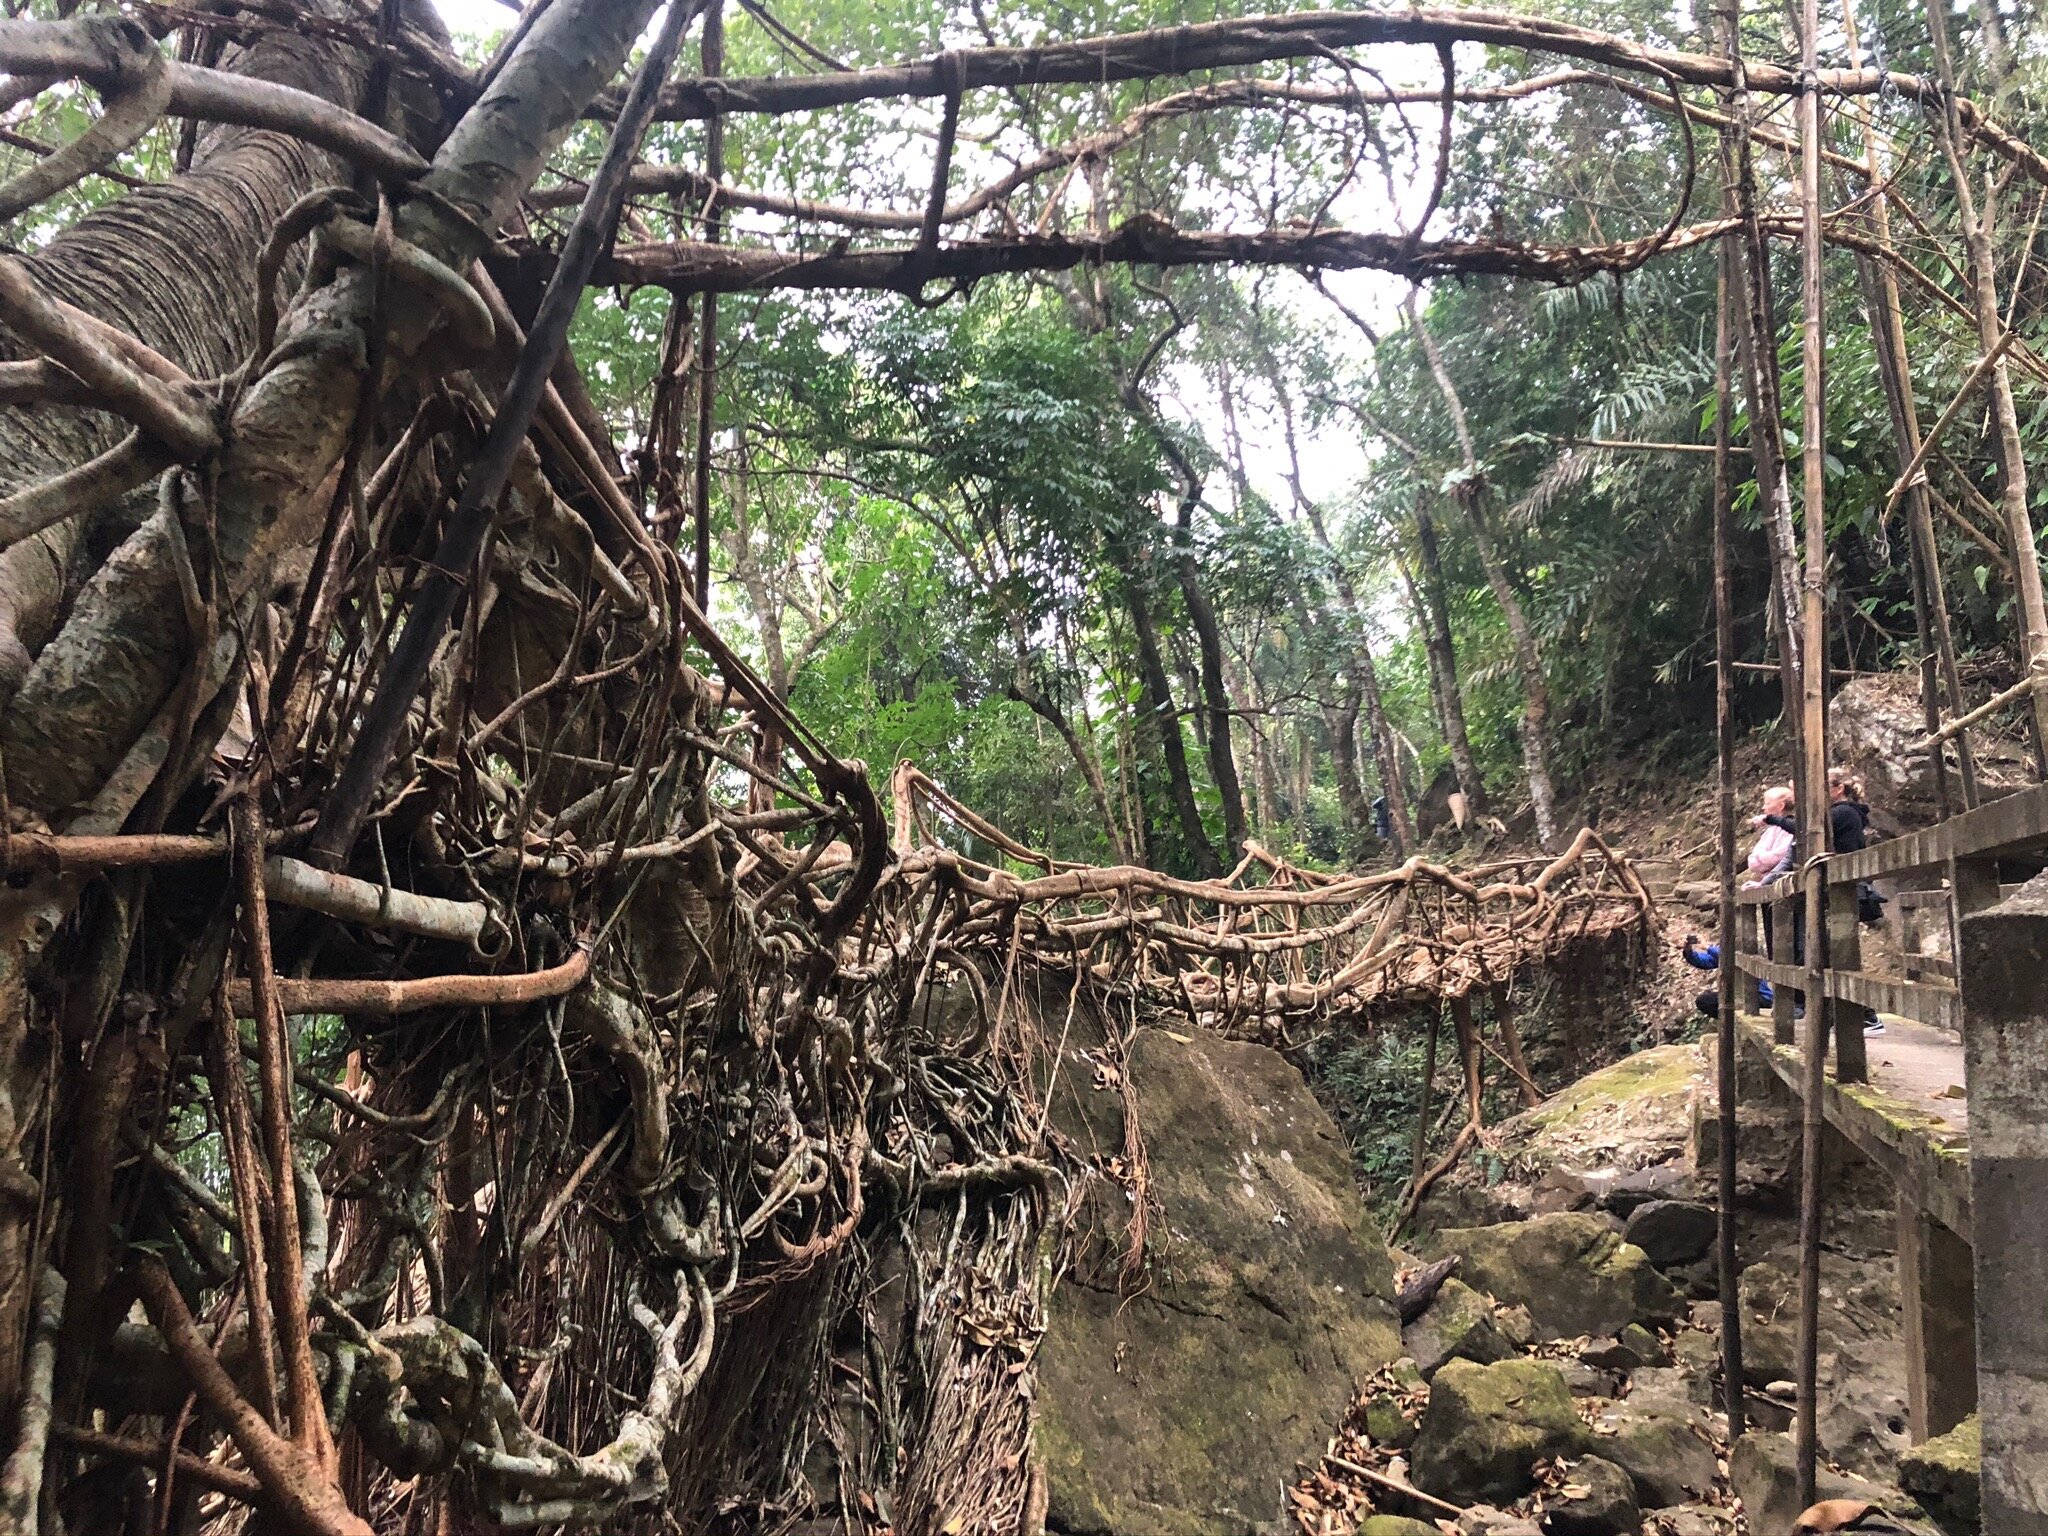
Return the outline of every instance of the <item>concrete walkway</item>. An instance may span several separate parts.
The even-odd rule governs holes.
[[[1951,1088],[1960,1090],[1965,1081],[1964,1047],[1960,1039],[1945,1029],[1885,1014],[1885,1034],[1866,1040],[1871,1085],[1917,1110],[1940,1119],[1958,1131],[1967,1130],[1967,1098],[1948,1095]]]

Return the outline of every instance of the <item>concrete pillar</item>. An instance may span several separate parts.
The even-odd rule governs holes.
[[[1915,1445],[1947,1431],[1975,1411],[1977,1395],[1973,1263],[1971,1247],[1912,1201],[1901,1196],[1898,1206],[1898,1261],[1904,1337],[1908,1367],[1910,1432]]]
[[[1959,962],[1967,1059],[1979,1403],[1983,1430],[1982,1529],[1998,1536],[2048,1536],[2048,880],[2035,879],[2006,901],[1959,918]]]

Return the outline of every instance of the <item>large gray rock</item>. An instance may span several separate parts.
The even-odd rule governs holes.
[[[1586,1458],[1568,1471],[1565,1487],[1545,1500],[1542,1522],[1546,1536],[1631,1536],[1642,1529],[1642,1515],[1630,1474],[1612,1462],[1596,1456]]]
[[[1444,1363],[1456,1357],[1484,1365],[1513,1356],[1517,1351],[1497,1326],[1492,1302],[1455,1278],[1445,1280],[1427,1311],[1402,1330],[1403,1346],[1425,1377],[1433,1376]]]
[[[1747,1384],[1760,1389],[1776,1381],[1794,1378],[1797,1371],[1797,1276],[1782,1265],[1768,1262],[1752,1264],[1743,1271],[1739,1281],[1743,1372]]]
[[[1403,1352],[1392,1303],[1394,1266],[1359,1196],[1345,1143],[1294,1067],[1267,1047],[1204,1035],[1192,1037],[1141,1029],[1127,1059],[1157,1201],[1144,1287],[1124,1295],[1115,1281],[1130,1205],[1123,1189],[1104,1185],[1091,1213],[1099,1242],[1055,1296],[1049,1330],[1038,1357],[1038,1445],[1048,1472],[1051,1525],[1066,1532],[1148,1536],[1226,1536],[1270,1526],[1301,1463],[1319,1456],[1361,1382]],[[1108,1154],[1123,1147],[1121,1094],[1092,1088],[1094,1065],[1077,1054],[1063,1064],[1053,1112],[1076,1144]]]
[[[1790,1531],[1805,1506],[1799,1498],[1793,1442],[1787,1435],[1752,1429],[1736,1443],[1730,1457],[1730,1484],[1742,1501],[1750,1532],[1763,1536]],[[1833,1472],[1822,1466],[1817,1475],[1818,1499],[1849,1499],[1869,1503],[1883,1509],[1897,1523],[1916,1533],[1926,1531],[1922,1512],[1904,1496],[1863,1479]]]
[[[1860,772],[1878,824],[1886,833],[1936,820],[1938,813],[1932,754],[1921,744],[1926,734],[1917,680],[1910,672],[1857,676],[1842,687],[1828,704],[1829,754]],[[1995,733],[1982,732],[1983,746],[1971,738],[1981,787],[1996,794],[2027,783],[2024,753]]]
[[[1619,1406],[1602,1414],[1596,1426],[1598,1455],[1624,1468],[1632,1478],[1639,1498],[1644,1507],[1659,1508],[1703,1497],[1714,1489],[1718,1465],[1713,1443],[1693,1417],[1641,1411],[1631,1407]]]
[[[1411,1458],[1412,1479],[1421,1490],[1460,1504],[1516,1499],[1534,1487],[1532,1469],[1540,1458],[1581,1454],[1590,1448],[1591,1434],[1577,1412],[1563,1377],[1548,1361],[1516,1359],[1483,1366],[1454,1359],[1438,1371]]]
[[[1629,1215],[1624,1230],[1625,1239],[1643,1250],[1653,1264],[1661,1269],[1689,1264],[1706,1256],[1716,1242],[1719,1220],[1713,1208],[1686,1200],[1652,1200],[1635,1208]]]
[[[1685,1300],[1651,1264],[1642,1250],[1626,1243],[1603,1218],[1590,1214],[1565,1212],[1499,1226],[1441,1230],[1433,1240],[1438,1251],[1463,1255],[1462,1273],[1467,1282],[1504,1304],[1526,1306],[1540,1335],[1552,1338],[1612,1335],[1631,1322],[1670,1324],[1685,1313]]]

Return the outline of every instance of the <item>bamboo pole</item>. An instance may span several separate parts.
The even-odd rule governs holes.
[[[1722,137],[1724,183],[1733,187],[1732,203],[1742,234],[1737,268],[1742,300],[1734,309],[1736,347],[1744,369],[1750,421],[1749,439],[1771,564],[1771,597],[1766,610],[1778,644],[1780,677],[1785,701],[1783,717],[1798,753],[1802,719],[1794,704],[1799,692],[1798,662],[1801,640],[1798,621],[1797,552],[1792,535],[1789,482],[1782,429],[1783,401],[1777,346],[1777,316],[1770,274],[1768,241],[1758,208],[1751,146],[1752,108],[1740,38],[1740,0],[1731,0],[1725,19],[1725,46],[1730,68],[1733,132]]]
[[[1718,1262],[1720,1295],[1730,1299],[1740,1296],[1735,1224],[1738,1130],[1736,1053],[1737,922],[1736,887],[1737,833],[1732,686],[1734,630],[1729,551],[1732,517],[1730,421],[1734,407],[1731,374],[1733,341],[1730,305],[1737,255],[1732,235],[1720,242],[1716,345],[1716,419],[1713,504],[1714,593],[1716,624],[1716,709],[1718,776],[1719,907],[1718,934],[1722,960],[1718,969],[1717,1076],[1719,1134],[1718,1187]],[[1723,1308],[1722,1347],[1725,1404],[1731,1441],[1741,1438],[1745,1427],[1740,1308],[1731,1304]]]
[[[1816,1500],[1819,1264],[1825,1063],[1829,1019],[1838,1013],[1823,993],[1825,865],[1815,857],[1829,849],[1825,722],[1826,642],[1825,615],[1825,351],[1823,267],[1824,243],[1820,197],[1820,107],[1817,48],[1820,21],[1818,0],[1803,0],[1801,18],[1801,73],[1797,115],[1800,161],[1802,308],[1801,335],[1803,415],[1802,458],[1804,553],[1801,587],[1800,717],[1803,725],[1797,784],[1804,888],[1806,989],[1797,1401],[1794,1445],[1800,1506]]]

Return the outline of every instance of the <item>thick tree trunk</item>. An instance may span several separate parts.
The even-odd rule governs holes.
[[[191,170],[163,185],[140,188],[83,218],[24,260],[42,290],[131,333],[199,379],[218,377],[243,361],[254,339],[255,305],[252,278],[263,245],[284,209],[315,186],[348,178],[337,162],[293,138],[255,130],[220,126],[199,136]],[[90,568],[91,554],[132,530],[155,500],[152,488],[97,516],[68,518],[0,554],[0,707],[12,700]],[[57,406],[0,408],[0,489],[14,492],[113,447],[130,428],[112,415]],[[265,31],[261,43],[222,62],[239,73],[305,89],[352,106],[366,71],[360,59],[334,44],[296,33]],[[6,741],[11,792],[19,753],[61,749],[61,737]],[[0,344],[9,359],[39,355],[9,335]]]
[[[1141,685],[1138,707],[1140,737],[1155,746],[1167,776],[1170,801],[1190,866],[1199,877],[1214,878],[1224,871],[1204,826],[1188,766],[1180,722],[1155,623],[1145,594],[1135,582],[1126,582],[1126,604],[1135,632]]]
[[[1241,854],[1247,831],[1243,794],[1234,753],[1231,702],[1225,677],[1223,645],[1219,623],[1203,588],[1194,556],[1184,543],[1176,561],[1183,600],[1198,640],[1201,690],[1207,720],[1206,755],[1221,803],[1228,861]]]
[[[189,491],[140,519],[103,518],[50,563],[73,579],[75,556],[114,541],[114,554],[86,579],[0,719],[0,741],[12,806],[78,831],[115,832],[161,772],[177,776],[167,748],[189,736],[197,762],[227,724],[244,635],[261,636],[260,607],[303,564],[328,513],[371,356],[380,349],[400,380],[454,362],[438,303],[402,283],[380,296],[366,265],[349,264],[303,295],[233,401],[217,451],[201,473],[182,477]],[[256,340],[251,286],[259,255],[282,213],[303,194],[339,176],[325,159],[275,135],[223,130],[202,137],[193,172],[170,187],[139,192],[84,222],[45,251],[36,280],[167,351],[197,376],[215,376],[247,360]],[[396,237],[458,271],[467,270],[560,136],[620,64],[654,6],[566,0],[541,17],[395,217]],[[18,1167],[27,1126],[27,970],[81,891],[77,878],[46,881],[0,906],[0,1065],[7,1073],[0,1158]],[[242,66],[351,101],[363,74],[346,55],[304,30],[274,29]],[[101,425],[56,430],[35,411],[0,412],[0,460],[23,479],[40,478],[104,437]],[[11,1387],[28,1279],[21,1267],[27,1209],[8,1203],[0,1240],[0,1385]],[[215,638],[195,669],[188,592],[195,579],[214,608]],[[18,643],[48,625],[19,601],[11,609]],[[126,939],[102,958],[102,974],[119,980]],[[182,704],[164,707],[194,671]]]
[[[1348,855],[1355,860],[1362,860],[1371,848],[1372,818],[1358,770],[1357,725],[1361,704],[1356,686],[1347,686],[1341,703],[1324,711],[1330,735],[1335,778],[1340,807],[1349,835]],[[1306,801],[1308,779],[1304,774],[1301,797]]]
[[[197,136],[190,171],[163,185],[141,188],[83,218],[25,260],[39,288],[139,338],[197,378],[218,377],[245,359],[256,335],[252,273],[279,215],[312,187],[347,177],[336,161],[282,134],[216,127]],[[107,772],[167,694],[176,669],[142,682],[129,663],[152,645],[147,634],[125,641],[92,670],[58,666],[51,642],[63,617],[90,622],[99,610],[78,592],[93,576],[94,554],[132,539],[156,498],[153,486],[101,514],[68,518],[0,554],[0,737],[11,804],[58,819],[100,790]],[[6,894],[0,914],[0,1177],[9,1197],[0,1203],[0,1404],[14,1404],[34,1277],[26,1269],[37,1208],[26,1169],[45,1063],[30,1038],[27,969],[80,890],[71,880],[56,888]],[[0,489],[14,492],[113,447],[130,429],[110,415],[58,407],[0,408]],[[353,104],[366,70],[354,53],[302,32],[279,30],[223,58],[223,67]],[[127,785],[102,808],[103,831],[116,831],[147,783]],[[120,955],[105,951],[102,973],[119,973],[129,933],[117,923]],[[110,723],[101,703],[111,697],[136,705]],[[189,647],[180,633],[166,660],[182,670]],[[30,358],[38,353],[7,336],[5,356]],[[133,1064],[108,1112],[122,1113]],[[104,1057],[121,1059],[128,1041],[109,1038]],[[82,757],[91,771],[72,776],[67,765]],[[59,1146],[56,1174],[75,1149]],[[91,1287],[79,1296],[82,1327]]]

